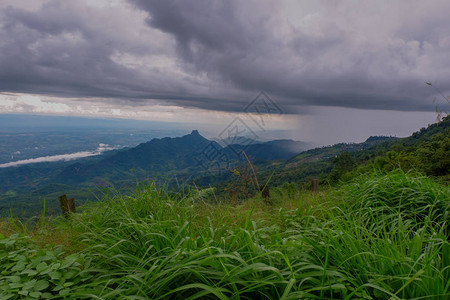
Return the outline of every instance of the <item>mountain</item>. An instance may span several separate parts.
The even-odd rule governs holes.
[[[243,149],[251,161],[252,160],[274,160],[287,159],[298,153],[303,151],[309,148],[308,144],[304,142],[296,141],[285,139],[275,140],[267,142],[258,142],[247,145],[243,144],[233,144],[228,146],[224,148],[224,152],[228,154],[239,154]]]
[[[268,161],[286,159],[308,146],[306,143],[289,140],[278,140],[267,142],[260,142],[246,146],[234,144],[223,148],[217,142],[206,139],[197,130],[193,130],[190,134],[174,138],[156,138],[132,148],[111,151],[99,156],[70,162],[41,163],[0,169],[0,200],[5,194],[14,195],[18,192],[35,192],[43,190],[48,185],[67,185],[74,188],[80,186],[91,186],[128,185],[144,179],[181,173],[190,175],[202,173],[208,173],[208,169],[216,167],[220,160],[226,157],[226,165],[220,165],[225,170],[243,160],[239,153],[244,149],[251,161]]]
[[[229,167],[242,159],[240,154],[243,149],[251,161],[260,160],[274,160],[285,159],[307,147],[307,143],[290,140],[278,140],[247,145],[234,144],[223,148],[217,143],[204,138],[196,129],[189,134],[181,137],[156,139],[141,144],[136,147],[119,151],[115,155],[84,165],[77,163],[67,167],[57,175],[56,182],[63,183],[78,183],[91,181],[95,178],[101,178],[108,182],[115,182],[126,179],[124,174],[139,178],[152,178],[158,175],[165,175],[180,172],[195,174],[210,171],[206,168],[214,168],[226,158],[226,165],[222,164],[223,168]]]
[[[289,168],[298,166],[300,164],[307,162],[312,162],[332,158],[344,152],[353,152],[365,150],[375,146],[382,143],[388,143],[397,140],[397,137],[377,136],[371,136],[365,141],[361,143],[341,143],[330,146],[321,147],[305,151],[288,159],[285,164],[285,167]]]
[[[77,163],[70,166],[61,171],[56,177],[57,181],[63,183],[73,183],[88,182],[97,177],[99,177],[107,181],[112,181],[124,179],[124,174],[134,173],[133,175],[138,177],[149,176],[183,170],[195,167],[197,163],[195,157],[211,143],[221,148],[217,143],[212,142],[200,135],[197,130],[193,130],[190,134],[181,137],[173,138],[156,138],[132,148],[120,150],[114,155],[101,159],[89,164],[84,165]]]

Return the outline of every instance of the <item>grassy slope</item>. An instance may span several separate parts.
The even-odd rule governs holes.
[[[316,196],[308,194],[279,195],[273,208],[255,198],[237,207],[207,204],[197,196],[186,196],[176,200],[149,186],[132,197],[107,197],[103,203],[94,203],[82,213],[74,216],[71,222],[60,221],[59,225],[44,223],[32,232],[33,240],[16,234],[0,240],[0,299],[17,299],[23,297],[126,299],[297,299],[303,297],[313,299],[447,299],[450,295],[450,270],[449,217],[450,193],[448,188],[437,184],[428,178],[396,171],[385,175],[371,173],[335,190],[326,191]],[[6,236],[19,229],[0,222],[0,231]],[[58,248],[42,245],[55,242],[63,246]]]

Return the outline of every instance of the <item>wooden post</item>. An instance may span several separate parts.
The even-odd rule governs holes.
[[[318,193],[318,189],[319,183],[318,179],[312,179],[311,186],[311,190],[313,194],[317,194]]]
[[[267,185],[263,186],[260,186],[259,189],[262,193],[262,197],[265,199],[269,198],[270,197],[270,193],[269,189]]]
[[[260,186],[259,189],[261,193],[261,195],[263,199],[264,203],[271,205],[273,205],[272,200],[270,197],[270,192],[268,186]]]
[[[69,198],[68,201],[69,212],[71,213],[75,213],[76,211],[75,205],[74,198]]]
[[[230,201],[233,206],[234,206],[238,204],[238,192],[235,190],[231,190],[229,191]]]
[[[63,214],[65,218],[69,218],[71,213],[75,213],[76,212],[75,207],[74,198],[70,198],[69,200],[65,194],[61,196],[60,195],[59,200],[61,209]]]

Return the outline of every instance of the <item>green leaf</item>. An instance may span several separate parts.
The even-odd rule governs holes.
[[[23,284],[24,289],[29,289],[33,288],[37,281],[38,280],[35,279],[27,281]]]
[[[14,283],[20,282],[21,279],[20,276],[9,276],[10,281]]]
[[[64,274],[64,278],[69,279],[70,279],[77,275],[80,272],[78,272],[74,270],[71,270],[69,271]]]
[[[41,291],[47,289],[49,286],[49,282],[46,280],[41,280],[39,281],[35,284],[34,289],[36,291]]]
[[[43,261],[48,261],[54,259],[54,256],[48,255],[44,255],[39,258]]]
[[[77,258],[76,256],[72,255],[71,256],[67,256],[65,260],[64,261],[64,262],[61,267],[61,269],[64,269],[70,266],[76,262]]]
[[[32,292],[28,295],[31,297],[36,298],[40,298],[42,294],[41,292]]]
[[[61,278],[62,276],[60,272],[54,271],[49,274],[49,275],[52,280],[57,280]]]
[[[17,255],[14,259],[16,261],[24,261],[28,260],[25,258],[27,257],[21,254]]]
[[[0,233],[0,240],[6,239],[5,238],[5,236],[4,235]]]
[[[24,284],[20,282],[21,283],[11,283],[10,282],[9,287],[13,289],[19,288],[21,288],[25,285]]]
[[[22,261],[19,262],[10,270],[14,272],[22,271],[24,270],[26,266],[24,262]]]
[[[7,247],[9,247],[15,244],[16,240],[10,239],[2,239],[1,241],[0,239],[0,244],[3,244]]]
[[[62,283],[58,285],[51,290],[53,291],[59,291],[64,288]]]
[[[70,293],[70,289],[64,289],[59,292],[59,293],[61,296],[65,296],[69,294]]]
[[[11,293],[6,294],[4,293],[0,293],[0,299],[5,300],[15,297],[15,295]]]
[[[47,267],[47,264],[44,262],[39,263],[36,267],[36,269],[39,273],[40,272],[44,271]]]
[[[29,269],[27,269],[25,270],[20,273],[21,275],[26,274],[31,277],[32,276],[33,276],[39,273],[35,270]]]
[[[48,299],[53,297],[53,295],[52,294],[47,292],[48,293],[42,293],[41,298],[44,299]]]

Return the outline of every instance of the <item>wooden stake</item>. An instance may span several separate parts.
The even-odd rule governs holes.
[[[319,183],[318,179],[312,179],[311,186],[311,190],[313,194],[317,194],[318,192]]]
[[[238,192],[235,190],[231,190],[229,191],[230,201],[233,206],[236,206],[238,203]]]
[[[61,196],[60,195],[59,200],[61,209],[63,214],[65,218],[69,218],[71,213],[75,213],[76,212],[75,207],[74,198],[70,198],[69,200],[65,194]]]
[[[75,205],[74,198],[69,198],[68,200],[68,204],[69,212],[71,213],[75,213],[76,211]]]
[[[262,198],[266,199],[270,197],[270,192],[268,187],[267,185],[265,186],[260,186],[259,189],[262,193]]]
[[[270,193],[269,189],[267,185],[263,186],[260,186],[259,189],[264,202],[271,205],[273,204],[272,201],[272,199],[270,197]]]

